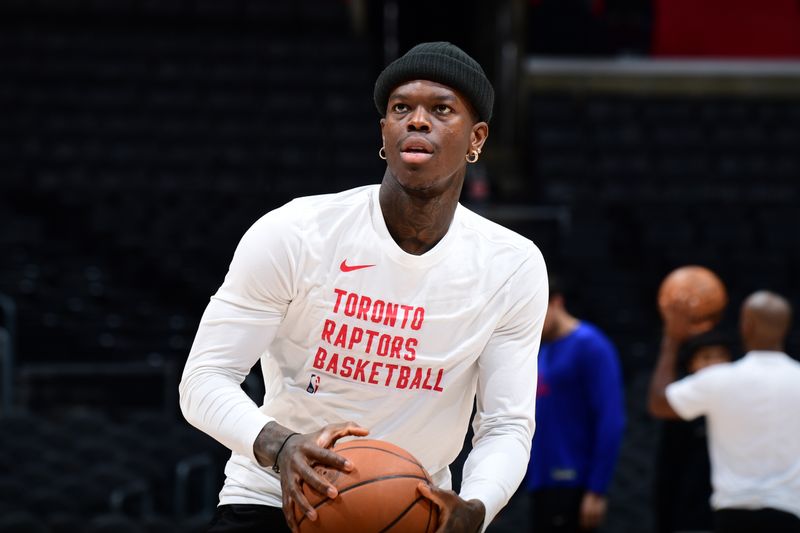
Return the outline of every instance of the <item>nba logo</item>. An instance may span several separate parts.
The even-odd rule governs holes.
[[[314,394],[318,389],[320,381],[320,377],[315,374],[311,374],[310,380],[306,390],[310,394]]]

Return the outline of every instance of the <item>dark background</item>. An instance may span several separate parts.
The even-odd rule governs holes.
[[[718,272],[729,288],[731,303],[722,325],[733,331],[739,303],[751,291],[769,288],[799,304],[800,230],[800,16],[797,2],[726,2],[724,13],[715,2],[552,1],[378,2],[213,0],[6,0],[0,3],[0,276],[3,416],[0,420],[0,525],[10,531],[197,531],[215,505],[227,451],[185,423],[177,410],[177,382],[205,304],[220,284],[240,235],[261,215],[297,196],[331,192],[381,181],[379,117],[372,103],[373,80],[386,62],[423,40],[450,40],[482,62],[498,93],[490,138],[480,164],[470,167],[463,203],[524,234],[540,246],[551,270],[570,279],[569,309],[604,328],[618,347],[623,367],[629,420],[604,532],[644,532],[651,528],[650,485],[657,426],[643,408],[660,332],[654,297],[661,279],[676,266],[700,263]],[[611,65],[632,61],[633,74],[615,77],[591,71],[557,75],[528,63],[529,59],[589,58]],[[523,527],[524,513],[513,503],[491,529],[512,532]],[[670,76],[648,75],[646,66],[681,59]],[[244,386],[256,399],[260,393],[257,372]],[[700,61],[712,66],[707,74],[684,74]],[[790,338],[789,353],[800,354],[797,328]],[[718,65],[733,66],[734,74],[715,74]],[[771,74],[761,69],[781,59]]]

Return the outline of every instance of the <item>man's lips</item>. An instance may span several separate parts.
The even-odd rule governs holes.
[[[405,163],[418,164],[424,162],[432,158],[434,150],[430,142],[421,138],[416,137],[407,139],[401,143],[400,152],[401,158]]]
[[[420,164],[425,162],[432,158],[434,154],[423,152],[404,151],[400,153],[400,155],[402,161],[408,164]]]

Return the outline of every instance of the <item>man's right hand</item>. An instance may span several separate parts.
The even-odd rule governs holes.
[[[708,331],[714,327],[714,320],[709,320],[693,321],[682,307],[676,306],[664,306],[660,310],[664,326],[664,336],[668,338],[679,345],[689,338]]]
[[[280,473],[283,504],[283,511],[288,525],[292,531],[298,531],[294,510],[295,505],[309,520],[316,520],[318,514],[302,492],[303,483],[319,493],[333,499],[338,495],[336,488],[315,470],[314,466],[321,465],[347,472],[353,470],[353,465],[346,459],[331,450],[337,440],[347,436],[367,436],[369,431],[352,422],[348,422],[328,425],[313,433],[291,435],[291,431],[275,422],[270,422],[262,430],[255,442],[254,449],[256,457],[263,466],[275,464],[275,455],[278,454],[277,463]]]

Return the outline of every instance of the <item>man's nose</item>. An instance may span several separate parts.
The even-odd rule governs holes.
[[[423,106],[417,106],[412,113],[407,124],[408,131],[430,131],[431,126],[428,113],[426,111]]]

